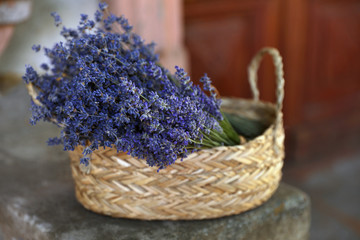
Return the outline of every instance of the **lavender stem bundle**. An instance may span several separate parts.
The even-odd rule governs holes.
[[[209,78],[205,75],[201,78],[202,87],[193,84],[184,69],[177,67],[174,76],[168,70],[158,64],[158,56],[154,52],[154,44],[145,44],[141,37],[132,32],[132,28],[123,16],[119,17],[106,13],[106,3],[99,3],[100,9],[96,11],[94,21],[83,13],[77,29],[62,28],[61,35],[65,38],[64,42],[56,43],[53,48],[44,48],[45,54],[50,60],[50,64],[42,64],[41,68],[46,72],[40,75],[32,66],[26,66],[26,72],[23,78],[26,84],[32,85],[36,92],[36,100],[31,100],[32,108],[32,117],[30,121],[33,125],[40,120],[55,122],[61,129],[60,136],[48,140],[49,145],[62,144],[65,150],[74,150],[77,145],[86,146],[79,164],[89,166],[90,156],[92,152],[100,147],[112,147],[147,161],[149,166],[155,166],[161,169],[174,163],[176,159],[186,157],[192,152],[200,149],[240,144],[239,137],[220,110],[221,103],[216,94]],[[61,19],[58,14],[52,13],[57,26],[61,25]],[[34,45],[33,50],[38,51],[42,48],[38,45]],[[105,29],[95,28],[96,24],[101,24]],[[113,26],[117,26],[116,32]]]

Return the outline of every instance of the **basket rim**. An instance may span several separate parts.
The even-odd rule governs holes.
[[[271,123],[264,131],[261,135],[259,135],[243,144],[240,144],[232,146],[221,146],[210,148],[213,149],[220,149],[225,147],[228,148],[232,149],[233,148],[237,148],[242,147],[240,148],[245,148],[250,144],[253,142],[257,141],[264,135],[269,134],[269,132],[274,130],[275,128],[275,124],[276,118],[274,118]],[[257,105],[261,104],[264,107],[270,108],[274,110],[274,114],[276,110],[276,106],[274,103],[266,101],[258,101],[253,99],[249,99],[233,97],[226,97],[225,100],[233,100],[240,101],[252,104],[257,104]],[[196,152],[208,151],[210,149],[203,149]],[[280,117],[282,120],[282,112],[280,112]],[[283,127],[282,122],[281,123],[281,127]]]

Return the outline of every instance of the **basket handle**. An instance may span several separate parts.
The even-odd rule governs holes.
[[[265,47],[260,50],[253,58],[250,63],[248,67],[248,73],[249,81],[254,100],[255,101],[259,101],[259,91],[257,85],[257,72],[259,68],[260,63],[263,57],[266,53],[272,56],[273,62],[275,67],[276,85],[276,117],[274,125],[273,138],[274,143],[276,143],[276,133],[281,123],[282,119],[282,113],[284,94],[284,86],[285,82],[284,77],[282,57],[280,55],[278,50],[274,48],[270,47]],[[275,148],[275,152],[278,152],[277,144],[274,144]]]

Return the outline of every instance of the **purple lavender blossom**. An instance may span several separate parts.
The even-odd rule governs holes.
[[[107,9],[108,8],[108,4],[104,2],[100,2],[99,5],[100,10],[103,11]]]
[[[49,70],[49,66],[45,63],[42,63],[40,67],[44,70],[46,71]]]
[[[54,23],[56,27],[57,27],[62,24],[62,21],[60,15],[56,12],[52,12],[51,15],[54,19]]]
[[[39,52],[41,48],[41,46],[39,45],[33,45],[32,48],[32,50],[36,51],[34,52]]]
[[[160,169],[174,163],[177,158],[184,158],[197,148],[236,144],[236,140],[229,139],[223,130],[222,123],[223,117],[220,111],[220,103],[211,87],[209,77],[202,78],[205,90],[209,91],[209,97],[202,89],[191,82],[184,69],[177,67],[174,76],[158,64],[158,56],[154,51],[154,44],[145,44],[141,37],[132,32],[132,28],[124,17],[117,17],[111,14],[104,18],[102,14],[107,6],[104,2],[99,4],[100,10],[95,14],[96,21],[104,24],[105,30],[95,28],[95,22],[82,13],[78,29],[63,28],[61,34],[66,41],[57,43],[53,48],[45,48],[45,54],[50,60],[50,66],[42,65],[47,72],[40,76],[31,66],[27,66],[23,79],[28,84],[32,84],[37,91],[37,99],[42,105],[32,104],[32,125],[41,120],[55,122],[62,128],[60,136],[49,140],[50,145],[63,144],[65,150],[72,150],[79,145],[86,146],[80,164],[88,166],[90,153],[100,147],[114,147],[119,151],[123,151],[135,157],[145,159],[150,166],[156,166]],[[57,26],[61,21],[60,16],[53,14]],[[110,31],[114,27],[122,30],[115,32]]]
[[[97,10],[96,10],[95,14],[94,17],[95,15],[95,20],[96,22],[100,22],[101,21],[103,17],[103,13],[101,11]]]

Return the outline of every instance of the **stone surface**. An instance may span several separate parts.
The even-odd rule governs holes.
[[[304,165],[300,168],[294,169],[286,169],[284,177],[286,181],[304,190],[310,195],[312,203],[312,208],[311,215],[312,222],[310,230],[310,240],[326,239],[327,240],[360,240],[360,210],[359,206],[360,198],[360,151],[357,154],[345,155],[341,157],[321,163],[315,164]]]
[[[109,239],[222,239],[265,239],[288,240],[307,239],[310,221],[310,201],[306,194],[286,184],[282,184],[273,197],[266,203],[260,207],[242,214],[213,220],[193,221],[143,221],[123,219],[116,219],[96,214],[84,209],[75,199],[73,183],[71,178],[68,155],[58,147],[47,147],[45,143],[46,139],[57,134],[58,129],[50,124],[41,124],[32,128],[28,123],[28,98],[23,87],[16,87],[0,98],[0,232],[0,239]]]

